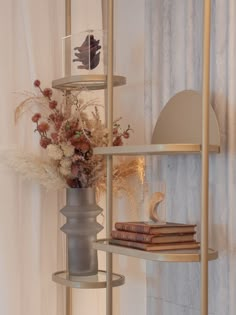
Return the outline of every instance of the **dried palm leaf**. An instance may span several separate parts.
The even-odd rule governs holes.
[[[56,190],[59,189],[67,187],[65,181],[59,174],[58,169],[56,165],[50,161],[42,158],[37,157],[36,155],[16,150],[12,150],[10,151],[6,151],[1,154],[1,162],[10,167],[28,179],[34,180],[38,182],[48,189],[52,189]]]

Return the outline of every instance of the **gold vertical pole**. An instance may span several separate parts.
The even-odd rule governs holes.
[[[209,154],[208,150],[209,144],[209,113],[210,91],[210,35],[211,13],[211,0],[204,0],[203,15],[204,19],[203,30],[203,58],[202,81],[202,188],[201,221],[201,315],[208,315],[208,188],[209,166]]]
[[[65,10],[66,14],[65,23],[65,34],[66,36],[71,35],[71,0],[64,0],[66,1],[65,4]]]
[[[113,36],[114,30],[113,32],[114,1],[112,0],[108,0],[108,50],[107,57],[108,55],[107,76],[107,127],[109,131],[109,140],[108,144],[110,147],[113,143],[113,135],[112,131],[113,127]],[[113,160],[112,155],[107,155],[107,182],[106,211],[106,237],[109,238],[111,233],[112,225],[112,196],[113,192],[112,187],[112,176]],[[107,282],[106,295],[106,315],[112,315],[112,253],[106,253]]]
[[[66,287],[66,315],[72,315],[72,288],[68,287]]]
[[[64,54],[65,61],[64,59],[65,64],[64,68],[65,76],[70,76],[71,74],[71,40],[69,36],[65,41],[64,53],[65,55]],[[65,0],[65,35],[66,37],[71,35],[71,0]]]
[[[65,76],[70,76],[71,74],[71,41],[68,37],[65,42],[65,67],[64,72],[65,70]],[[71,35],[71,0],[65,0],[65,35],[67,36]],[[66,287],[66,315],[72,315],[72,288],[68,287]],[[68,270],[68,259],[67,255],[68,251],[67,249],[68,245],[66,241],[66,267]],[[66,94],[70,93],[71,92],[67,91]]]

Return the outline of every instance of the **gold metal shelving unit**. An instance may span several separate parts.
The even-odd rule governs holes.
[[[107,163],[107,183],[106,206],[106,240],[98,240],[94,245],[94,249],[106,251],[106,272],[101,271],[95,281],[90,279],[73,279],[69,278],[65,271],[54,273],[52,277],[54,281],[67,287],[67,315],[71,315],[71,288],[97,288],[106,287],[106,315],[112,315],[112,287],[124,284],[124,277],[113,273],[112,270],[112,253],[119,254],[149,260],[163,262],[200,262],[201,266],[201,315],[208,315],[208,261],[217,259],[218,255],[217,251],[208,248],[208,192],[209,152],[214,153],[219,153],[220,149],[219,144],[209,144],[209,102],[210,70],[210,34],[211,12],[211,0],[205,0],[203,7],[204,26],[203,27],[203,53],[202,86],[202,144],[190,143],[183,143],[159,144],[117,147],[112,147],[113,107],[113,87],[122,85],[126,83],[126,79],[121,76],[115,76],[113,72],[113,30],[114,0],[108,0],[108,54],[107,75],[84,76],[68,76],[64,78],[53,81],[53,87],[64,90],[68,93],[72,90],[84,87],[90,90],[106,89],[106,110],[107,126],[109,130],[109,143],[108,147],[98,148],[94,149],[94,154],[99,154],[106,155]],[[180,154],[193,154],[191,153],[201,154],[202,163],[201,222],[201,249],[199,250],[152,252],[148,252],[109,244],[109,239],[112,228],[112,175],[113,155],[121,155]],[[71,0],[66,0],[66,35],[71,34],[71,18],[70,14],[71,6]],[[66,73],[70,72],[69,64]]]
[[[165,154],[188,153],[201,153],[202,163],[201,214],[201,247],[200,251],[183,251],[149,253],[134,249],[126,248],[120,246],[110,245],[107,240],[101,240],[94,244],[95,249],[107,251],[107,258],[108,276],[112,271],[112,253],[114,253],[158,261],[181,262],[185,261],[192,262],[200,262],[201,266],[201,315],[208,315],[208,261],[217,259],[218,255],[217,251],[208,248],[208,191],[209,169],[209,152],[219,153],[220,148],[219,145],[209,145],[209,116],[210,84],[210,35],[211,13],[211,0],[205,0],[203,7],[203,55],[202,78],[202,144],[172,144],[158,145],[115,148],[111,146],[107,148],[97,148],[94,153],[107,155],[107,160],[108,164],[107,169],[108,174],[107,187],[107,213],[107,238],[109,238],[112,225],[112,182],[111,178],[112,160],[113,155]],[[113,69],[113,0],[108,0],[109,6],[108,30],[109,34],[108,51],[109,60],[108,65],[108,125],[111,134],[112,129],[113,109],[113,87],[112,83]],[[107,315],[112,315],[112,290],[108,284],[107,291]]]

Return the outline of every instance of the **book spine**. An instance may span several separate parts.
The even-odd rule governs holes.
[[[113,238],[125,240],[135,241],[147,243],[151,243],[152,241],[153,236],[152,235],[148,235],[137,233],[130,232],[118,230],[115,230],[111,232],[111,235]]]
[[[124,223],[116,222],[115,224],[115,228],[118,230],[120,230],[134,232],[147,234],[150,233],[150,227],[146,226],[142,226],[130,223]]]

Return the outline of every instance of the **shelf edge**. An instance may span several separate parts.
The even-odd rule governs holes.
[[[150,144],[148,145],[132,145],[104,147],[100,147],[94,148],[94,154],[103,155],[142,155],[155,154],[157,155],[161,154],[165,155],[174,154],[190,154],[201,153],[201,144]],[[219,153],[221,148],[217,145],[210,145],[208,150],[212,153]]]
[[[52,279],[55,283],[63,285],[67,287],[82,289],[95,289],[106,288],[106,280],[102,281],[87,281],[85,280],[91,277],[81,277],[81,280],[74,280],[66,279],[59,276],[66,273],[65,269],[64,271],[58,271],[52,274]],[[125,277],[122,275],[115,273],[111,274],[119,279],[116,279],[112,280],[112,287],[122,286],[125,282]],[[100,270],[98,270],[98,273],[106,274],[106,271]]]
[[[102,239],[92,244],[94,249],[112,253],[117,254],[134,257],[142,259],[155,261],[166,262],[200,262],[201,260],[200,250],[187,250],[159,251],[151,252],[130,248],[116,245],[106,244],[103,243],[109,241],[106,239]],[[208,261],[216,260],[218,257],[218,252],[210,248],[208,250]]]

